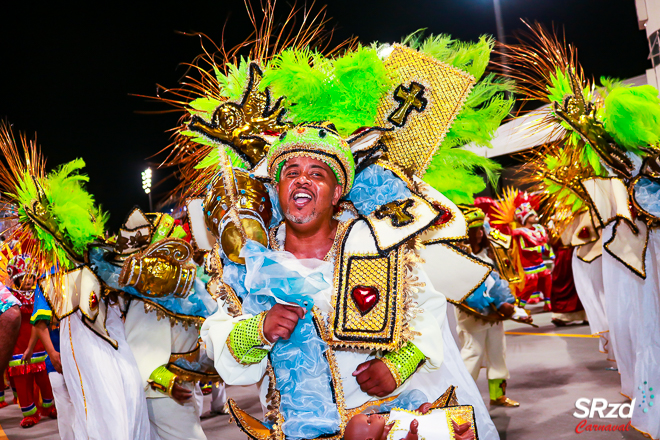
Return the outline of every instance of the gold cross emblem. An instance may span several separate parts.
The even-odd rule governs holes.
[[[506,240],[506,238],[499,230],[495,229],[491,229],[490,235],[493,240]]]
[[[395,201],[386,204],[382,206],[374,212],[375,217],[380,220],[384,219],[385,217],[389,217],[394,227],[402,227],[414,222],[414,216],[407,210],[414,206],[414,199],[405,199],[407,200]]]
[[[421,84],[412,81],[409,88],[407,88],[402,84],[395,89],[393,99],[399,103],[399,107],[390,114],[388,121],[398,127],[402,127],[406,124],[409,114],[414,110],[421,112],[424,110],[427,104],[427,99],[423,97],[425,89]]]

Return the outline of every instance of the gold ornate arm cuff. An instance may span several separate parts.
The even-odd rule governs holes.
[[[171,397],[172,397],[172,389],[175,382],[177,378],[177,375],[171,372],[163,365],[155,369],[151,374],[149,378],[148,382],[153,389],[161,392]]]
[[[262,312],[257,316],[237,322],[227,338],[226,344],[231,354],[236,361],[244,365],[254,364],[259,362],[268,354],[268,350],[260,348],[265,345],[272,345],[266,339],[263,333],[263,322],[267,312]]]
[[[401,386],[418,368],[426,359],[423,353],[413,344],[413,343],[409,342],[401,348],[395,352],[387,352],[381,359],[388,368],[396,381],[397,388]]]
[[[267,345],[269,346],[273,344],[269,341],[268,341],[264,334],[263,329],[265,318],[267,314],[267,312],[263,312],[258,315],[256,315],[260,318],[258,326],[259,336],[262,345]]]

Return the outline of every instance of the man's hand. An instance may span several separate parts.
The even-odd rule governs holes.
[[[419,422],[415,419],[413,419],[410,424],[410,428],[409,431],[403,440],[418,440],[418,428]]]
[[[276,304],[268,311],[263,323],[263,332],[266,339],[273,344],[280,339],[289,339],[297,324],[299,319],[305,318],[305,311],[302,307],[288,305]]]
[[[506,302],[499,306],[499,312],[503,314],[506,318],[509,318],[514,315],[515,309],[514,305]]]
[[[62,366],[61,362],[60,353],[59,352],[55,352],[51,355],[49,354],[50,359],[52,364],[54,368],[58,373],[62,374]]]
[[[381,359],[374,359],[358,365],[357,369],[353,373],[362,391],[373,396],[383,397],[392,393],[396,388],[396,382],[389,369]]]
[[[189,400],[193,396],[191,391],[175,382],[172,388],[172,398],[178,402],[182,404]]]

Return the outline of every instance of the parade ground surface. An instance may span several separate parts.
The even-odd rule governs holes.
[[[598,338],[589,336],[589,326],[556,327],[550,323],[550,313],[542,313],[540,307],[534,305],[533,312],[537,328],[511,322],[506,322],[507,338],[507,361],[511,374],[506,395],[522,403],[519,408],[490,408],[490,414],[503,440],[544,440],[579,439],[590,440],[645,439],[643,435],[630,427],[628,431],[593,432],[585,431],[587,425],[627,425],[629,418],[601,418],[596,414],[592,419],[574,418],[576,400],[583,398],[591,400],[597,398],[604,399],[611,404],[626,403],[627,399],[619,394],[619,374],[612,369],[614,363],[606,359],[606,354],[600,353]],[[44,419],[37,426],[27,429],[20,428],[21,413],[15,404],[0,410],[0,440],[59,439],[56,420]],[[209,416],[210,396],[206,396],[202,425],[209,440],[242,440],[247,437],[239,431],[235,424],[229,424],[227,415]],[[228,395],[236,400],[240,407],[252,414],[261,416],[261,408],[258,402],[255,386],[245,387],[228,387]],[[477,383],[484,399],[488,399],[486,373],[483,369]]]

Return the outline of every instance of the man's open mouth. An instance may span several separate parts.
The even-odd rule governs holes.
[[[298,209],[303,207],[312,201],[313,195],[309,191],[303,190],[297,190],[293,193],[292,197],[294,204]]]

